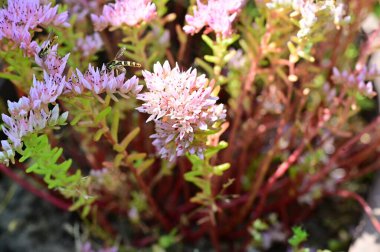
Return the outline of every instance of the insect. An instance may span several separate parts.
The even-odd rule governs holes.
[[[48,55],[51,48],[56,42],[58,40],[58,36],[56,35],[52,32],[50,32],[48,38],[44,43],[44,45],[39,52],[38,55],[41,59],[45,59],[47,55]]]
[[[113,71],[111,70],[115,69],[117,73],[120,72],[126,72],[125,67],[141,67],[141,64],[133,61],[127,61],[119,60],[119,58],[121,58],[123,56],[126,49],[125,47],[122,47],[118,52],[113,60],[106,64],[106,69],[109,71]]]

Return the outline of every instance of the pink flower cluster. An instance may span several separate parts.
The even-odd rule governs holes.
[[[66,84],[66,88],[65,92],[72,92],[77,94],[81,94],[85,92],[85,91],[89,91],[97,95],[106,92],[110,94],[118,93],[120,95],[127,98],[129,96],[136,96],[142,89],[142,85],[138,84],[139,79],[135,76],[125,81],[125,73],[122,73],[116,76],[115,77],[114,71],[107,71],[105,66],[103,65],[102,69],[94,67],[90,64],[88,70],[83,74],[78,68],[76,71]]]
[[[58,45],[53,45],[48,54],[44,58],[40,58],[38,54],[46,45],[50,41],[45,41],[42,45],[42,46],[37,48],[35,55],[35,61],[37,65],[38,65],[45,71],[50,75],[54,76],[54,78],[59,80],[65,77],[63,77],[63,75],[70,53],[66,54],[63,58],[58,55]]]
[[[47,127],[53,127],[57,125],[62,125],[66,120],[69,112],[66,112],[59,116],[59,106],[55,105],[54,109],[45,111],[44,109],[34,110],[28,110],[30,111],[23,110],[24,114],[17,115],[13,114],[14,115],[8,116],[2,113],[2,119],[5,124],[1,126],[4,133],[9,139],[1,141],[3,151],[0,151],[0,162],[4,163],[8,165],[10,161],[14,162],[15,150],[20,149],[23,145],[22,139],[29,134],[40,131]],[[9,109],[14,111],[18,109],[16,104],[16,108]],[[29,98],[23,97],[24,102]]]
[[[340,72],[337,68],[333,68],[333,74],[332,79],[335,83],[347,85],[349,87],[357,89],[357,90],[362,92],[365,96],[372,97],[376,95],[373,88],[373,84],[370,80],[366,83],[367,80],[373,79],[378,76],[380,75],[380,71],[376,68],[372,66],[369,70],[367,67],[363,67],[361,70],[354,72],[350,73],[347,71]]]
[[[86,58],[94,54],[102,48],[103,44],[103,42],[99,34],[100,33],[95,33],[91,35],[88,35],[84,38],[79,38],[76,42],[76,46],[74,49],[75,51],[79,51],[84,58]]]
[[[89,65],[88,69],[83,75],[78,69],[67,82],[64,72],[69,55],[62,58],[57,55],[57,46],[55,45],[45,57],[41,58],[36,54],[35,56],[37,64],[41,66],[44,70],[44,81],[39,81],[33,76],[33,84],[29,92],[28,97],[22,97],[16,102],[12,102],[8,101],[8,108],[10,116],[3,114],[2,118],[5,124],[2,127],[3,132],[7,135],[8,139],[1,142],[3,151],[0,151],[0,162],[8,164],[10,161],[14,161],[15,150],[22,148],[23,144],[22,138],[34,132],[38,132],[46,127],[50,127],[63,124],[66,120],[67,116],[67,112],[59,116],[59,109],[57,104],[50,112],[48,105],[56,102],[59,97],[64,94],[80,94],[87,90],[97,94],[106,92],[113,96],[113,93],[119,93],[122,97],[127,97],[131,95],[135,96],[141,91],[142,86],[138,84],[138,78],[135,76],[125,81],[125,73],[115,76],[113,71],[107,71],[105,66],[100,70]]]
[[[44,71],[44,81],[39,81],[33,76],[33,85],[30,90],[28,97],[22,97],[16,102],[12,102],[8,101],[8,109],[10,116],[2,114],[2,119],[4,123],[2,130],[9,139],[1,141],[2,145],[3,151],[0,151],[0,161],[7,164],[14,159],[15,151],[23,146],[22,138],[32,133],[37,132],[49,126],[50,127],[63,124],[66,120],[68,113],[63,113],[60,117],[59,112],[59,108],[57,104],[52,111],[48,109],[48,104],[54,103],[62,93],[65,86],[65,78],[56,78]]]
[[[244,0],[232,0],[228,1],[220,0],[209,0],[207,4],[203,4],[201,0],[197,0],[197,6],[194,10],[193,16],[189,15],[185,17],[187,24],[183,28],[185,32],[192,35],[199,32],[203,27],[207,26],[206,32],[214,31],[217,34],[223,37],[229,37],[232,33],[232,24],[241,8],[244,3]]]
[[[156,10],[155,4],[148,0],[116,0],[115,3],[108,4],[104,6],[103,10],[102,15],[98,16],[94,14],[91,14],[91,18],[94,25],[95,31],[101,31],[110,26],[113,28],[119,28],[124,25],[131,26],[135,26],[144,21],[147,22],[153,19],[157,15]]]
[[[207,131],[213,129],[214,124],[219,121],[223,121],[226,116],[226,112],[222,104],[216,105],[218,98],[212,94],[213,86],[204,75],[197,76],[197,71],[190,69],[186,72],[180,71],[177,64],[172,70],[167,60],[163,65],[157,62],[154,66],[154,72],[143,71],[143,75],[145,79],[147,87],[149,91],[138,95],[136,97],[144,102],[137,110],[141,112],[151,114],[147,121],[154,120],[156,133],[150,137],[154,139],[153,144],[162,158],[167,158],[171,161],[175,160],[177,156],[182,156],[186,153],[195,154],[203,158],[203,154],[207,140]]]
[[[34,30],[39,26],[45,27],[48,26],[70,26],[67,22],[68,14],[69,13],[65,12],[58,14],[58,6],[51,7],[51,4],[41,4],[39,0],[9,0],[6,8],[0,10],[0,40],[5,38],[11,41],[22,49],[26,51],[27,54],[31,55],[37,50],[37,43],[32,40],[32,36],[30,32]]]

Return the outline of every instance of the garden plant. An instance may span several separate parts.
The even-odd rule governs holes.
[[[379,28],[366,35],[361,29],[363,19],[380,8],[375,0],[182,0],[178,1],[160,0],[65,0],[59,1],[37,0],[3,0],[0,11],[0,75],[3,85],[15,90],[18,97],[6,101],[2,92],[1,119],[2,136],[0,152],[0,171],[23,187],[60,209],[77,213],[79,240],[78,251],[184,251],[188,248],[197,248],[201,251],[266,251],[276,243],[282,244],[278,251],[309,251],[304,242],[309,238],[302,224],[312,219],[316,209],[330,199],[340,202],[352,202],[367,214],[376,230],[380,233],[380,224],[359,188],[360,184],[380,167],[380,120],[375,113],[376,93],[373,82],[380,74],[380,69],[368,63],[371,56],[379,47]],[[326,248],[327,244],[323,243],[318,249]]]

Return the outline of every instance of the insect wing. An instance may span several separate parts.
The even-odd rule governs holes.
[[[127,48],[124,47],[120,48],[120,49],[117,53],[114,59],[115,60],[117,60],[123,56],[124,56],[124,54],[126,50],[126,49]]]

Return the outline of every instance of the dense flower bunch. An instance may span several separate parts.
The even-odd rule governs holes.
[[[34,75],[33,80],[33,85],[30,90],[28,97],[23,96],[16,102],[12,102],[8,101],[8,108],[10,116],[3,114],[2,119],[6,125],[2,125],[3,132],[7,135],[8,139],[3,144],[3,154],[0,153],[0,161],[8,163],[10,159],[13,161],[15,150],[22,147],[22,138],[31,133],[37,132],[49,126],[50,127],[64,123],[69,113],[65,112],[60,117],[58,104],[50,111],[47,105],[55,102],[62,93],[66,83],[64,78],[51,75],[44,71],[44,81],[38,81]],[[11,149],[14,152],[10,152]]]
[[[91,35],[88,35],[84,38],[79,38],[76,42],[76,47],[73,49],[76,51],[80,51],[82,55],[82,57],[88,57],[94,54],[102,48],[103,44],[103,42],[99,34],[100,33],[95,33]]]
[[[195,7],[193,15],[186,15],[186,20],[187,24],[183,28],[185,32],[192,35],[199,32],[203,27],[207,27],[206,31],[213,31],[218,34],[224,37],[229,37],[232,33],[232,24],[241,8],[244,2],[243,0],[233,0],[229,1],[217,0],[211,0],[204,4],[199,0],[197,0],[197,7]]]
[[[116,0],[115,3],[108,4],[104,6],[103,10],[102,15],[98,16],[94,14],[91,14],[91,18],[93,22],[96,31],[101,31],[110,26],[113,28],[119,28],[124,25],[131,26],[135,26],[142,22],[147,22],[153,19],[157,15],[156,10],[155,4],[148,0]]]
[[[4,163],[9,164],[10,161],[14,162],[15,150],[22,148],[23,144],[22,138],[29,134],[38,132],[48,127],[53,127],[57,125],[61,125],[67,120],[68,112],[59,115],[59,106],[57,105],[51,110],[45,111],[44,109],[32,110],[28,111],[25,115],[13,115],[10,117],[2,113],[2,119],[5,125],[2,125],[2,130],[9,139],[1,141],[3,151],[0,152],[0,162]],[[22,98],[25,100],[28,98]]]
[[[213,129],[213,126],[216,122],[224,120],[226,115],[222,104],[216,106],[217,97],[212,94],[213,86],[204,75],[197,76],[197,71],[191,68],[185,72],[180,71],[178,64],[172,70],[167,60],[163,65],[157,62],[154,66],[154,72],[143,71],[143,73],[148,91],[136,97],[145,103],[137,109],[141,112],[151,114],[147,121],[153,120],[155,124],[156,133],[150,137],[154,139],[153,143],[161,157],[174,161],[177,156],[182,156],[187,152],[198,155],[202,157],[207,139],[204,134],[208,130]]]
[[[8,0],[7,8],[0,9],[0,40],[5,38],[11,41],[29,54],[33,54],[37,48],[37,43],[32,40],[32,34],[29,32],[36,30],[40,26],[44,27],[51,26],[68,26],[67,20],[69,13],[65,12],[58,14],[58,6],[51,7],[51,4],[41,4],[39,0],[25,0],[21,1],[17,0]]]
[[[33,83],[33,85],[31,89],[29,94],[30,98],[33,103],[32,105],[33,109],[39,108],[40,106],[45,104],[46,105],[50,103],[54,103],[62,93],[66,83],[64,78],[57,79],[50,75],[48,75],[45,71],[44,73],[44,81],[42,82],[38,81],[34,76]]]
[[[359,179],[379,168],[380,117],[368,123],[367,112],[374,112],[375,92],[373,82],[380,74],[376,67],[366,68],[366,64],[377,64],[371,54],[378,48],[380,29],[369,32],[364,40],[358,32],[362,19],[373,6],[376,0],[357,1],[339,0],[264,0],[258,1],[230,0],[155,1],[149,0],[60,0],[9,0],[0,11],[1,66],[0,77],[10,82],[0,81],[0,90],[6,85],[13,85],[16,91],[7,103],[8,112],[0,105],[3,138],[0,142],[0,170],[42,198],[65,210],[80,212],[86,223],[66,229],[76,238],[76,249],[87,252],[143,250],[164,251],[186,250],[187,242],[220,251],[230,247],[240,251],[273,250],[272,243],[289,241],[290,247],[283,250],[304,251],[304,234],[288,239],[290,227],[300,224],[324,198],[350,197],[362,205],[380,234],[380,225],[358,192],[362,190]],[[62,13],[50,2],[64,3],[68,11]],[[20,163],[27,173],[18,177],[12,166],[19,167]],[[223,239],[239,233],[239,239]],[[294,214],[294,208],[305,214]],[[56,192],[50,194],[43,186]]]
[[[87,71],[83,74],[78,68],[75,75],[74,73],[66,84],[65,93],[72,92],[75,94],[81,94],[86,91],[89,91],[97,95],[106,92],[109,94],[119,93],[121,96],[128,97],[129,95],[136,96],[142,89],[142,85],[138,85],[139,79],[135,76],[125,81],[125,72],[118,75],[115,75],[114,71],[107,71],[105,66],[103,65],[101,69],[94,67],[90,64]]]
[[[273,0],[269,3],[267,3],[267,7],[271,9],[279,9],[290,8],[294,10],[291,14],[292,17],[300,16],[299,24],[300,28],[297,34],[298,38],[306,38],[313,30],[317,23],[319,17],[325,15],[338,27],[342,24],[349,22],[350,18],[349,16],[346,16],[345,9],[345,5],[332,0],[315,2],[311,0]],[[330,22],[326,18],[325,22]]]
[[[67,62],[68,59],[70,55],[70,53],[66,54],[64,57],[60,57],[58,53],[58,45],[54,45],[49,51],[47,55],[41,58],[38,53],[44,48],[45,48],[46,44],[51,42],[48,40],[43,43],[41,47],[38,47],[36,52],[35,55],[35,61],[37,65],[38,65],[45,71],[50,75],[54,76],[54,78],[58,79],[62,79]]]

